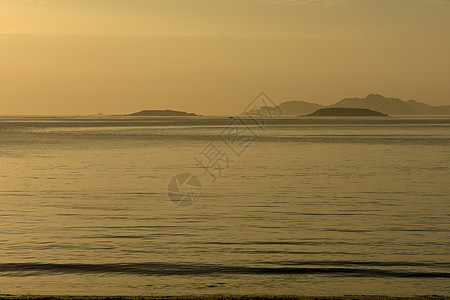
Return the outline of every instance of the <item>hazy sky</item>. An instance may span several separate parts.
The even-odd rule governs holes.
[[[128,113],[143,109],[174,109],[206,114],[237,114],[263,89],[277,101],[300,100],[329,104],[345,97],[363,97],[370,93],[378,93],[407,100],[411,98],[436,105],[450,104],[450,0],[445,0],[0,0],[0,114],[107,114]]]

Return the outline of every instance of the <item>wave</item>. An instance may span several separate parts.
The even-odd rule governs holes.
[[[436,263],[422,263],[420,264],[397,262],[384,263],[380,262],[325,262],[303,262],[304,266],[281,266],[267,267],[245,266],[232,266],[211,264],[163,263],[156,262],[144,263],[112,263],[98,264],[76,263],[4,263],[0,264],[0,276],[33,276],[63,274],[123,274],[149,276],[172,276],[176,275],[180,276],[187,275],[191,276],[195,275],[199,276],[206,275],[236,275],[240,274],[251,275],[311,275],[309,274],[344,276],[367,277],[424,278],[450,278],[450,273],[433,271],[396,270],[388,269],[371,268],[368,266],[386,266],[407,267],[420,265],[421,266],[432,266],[437,267]],[[314,267],[305,265],[336,265],[333,267]],[[443,263],[448,266],[449,264]]]

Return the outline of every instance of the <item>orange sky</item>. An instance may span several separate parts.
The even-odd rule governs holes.
[[[345,97],[363,97],[372,92],[405,99],[414,99],[436,105],[450,104],[450,1],[443,0],[192,0],[0,0],[0,115],[19,114],[113,114],[128,113],[143,109],[174,109],[206,114],[237,114],[263,89],[277,101],[300,100],[329,104]]]

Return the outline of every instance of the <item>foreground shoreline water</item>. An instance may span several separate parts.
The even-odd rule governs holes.
[[[241,295],[239,299],[265,295],[321,295],[384,295],[410,297],[421,295],[450,295],[449,226],[450,118],[402,118],[280,119],[268,121],[264,129],[254,126],[244,132],[228,127],[229,119],[136,119],[110,118],[0,119],[0,197],[1,201],[0,234],[0,296],[35,299],[56,299],[62,295],[98,295],[97,299],[106,299],[108,295],[127,295],[130,300],[142,295],[172,295],[172,299],[200,299],[196,295]],[[201,180],[203,188],[202,198],[189,208],[177,208],[168,197],[168,183],[178,173],[191,173]],[[208,162],[204,154],[213,146],[231,158],[214,183],[195,158]],[[89,299],[93,297],[73,297],[67,299]]]
[[[265,299],[278,300],[346,300],[360,299],[365,300],[434,300],[449,299],[445,296],[431,295],[405,297],[401,296],[364,295],[329,296],[307,296],[285,295],[205,295],[164,296],[56,296],[34,295],[0,295],[0,300],[15,300],[19,299],[34,300],[86,300],[90,299],[103,300],[171,300],[179,299],[184,300],[239,300],[243,299],[252,300],[261,300]]]

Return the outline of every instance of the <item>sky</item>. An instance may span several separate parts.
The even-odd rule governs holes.
[[[0,0],[0,115],[126,114],[145,109],[171,109],[213,115],[237,114],[243,110],[260,91],[264,91],[277,103],[295,100],[331,104],[345,97],[364,97],[371,92],[406,100],[413,99],[433,105],[450,105],[450,0]]]

